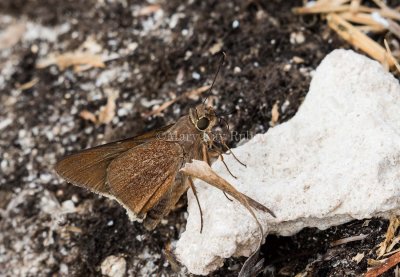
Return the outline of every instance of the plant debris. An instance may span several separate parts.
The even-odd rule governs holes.
[[[386,272],[393,267],[400,263],[400,252],[396,253],[391,256],[381,264],[367,271],[367,272],[365,275],[365,277],[376,277],[381,275]]]
[[[390,251],[394,246],[395,245],[391,245],[389,249],[388,247],[390,243],[391,243],[395,237],[395,235],[400,225],[400,221],[398,217],[394,216],[392,216],[390,220],[389,226],[386,233],[385,238],[383,242],[379,244],[379,249],[378,247],[377,254],[378,258],[383,256],[385,253]],[[394,240],[397,244],[397,239]]]
[[[175,98],[164,103],[159,107],[149,112],[143,114],[144,117],[152,116],[154,115],[158,115],[170,106],[180,100],[187,98],[196,98],[203,93],[207,91],[210,87],[210,86],[206,85],[208,86],[203,86],[199,88],[186,92]]]
[[[49,66],[54,64],[58,66],[61,71],[63,71],[69,67],[73,66],[73,70],[76,72],[80,72],[94,67],[100,68],[104,68],[105,64],[101,56],[97,54],[93,54],[89,52],[76,51],[78,52],[69,52],[61,54],[55,54],[50,55],[46,58],[39,61],[37,65],[37,69],[42,69]]]
[[[399,55],[388,60],[388,51],[381,45],[366,34],[368,33],[377,34],[385,32],[390,32],[400,38],[400,26],[396,21],[400,21],[400,11],[389,7],[381,0],[374,0],[373,3],[378,7],[372,8],[362,4],[362,0],[335,0],[333,1],[319,0],[317,1],[309,2],[303,7],[294,8],[293,12],[297,14],[321,14],[327,21],[329,27],[335,31],[345,40],[355,48],[360,49],[371,57],[383,64],[392,67],[396,64],[395,59],[399,59]]]
[[[101,107],[100,108],[98,116],[92,113],[87,110],[82,110],[79,115],[82,118],[96,124],[108,124],[112,121],[115,116],[116,105],[116,101],[118,97],[118,92],[114,90],[110,89],[109,88],[106,92],[107,96],[107,104]]]

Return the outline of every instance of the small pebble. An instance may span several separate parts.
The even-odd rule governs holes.
[[[195,72],[192,73],[192,78],[196,80],[200,80],[201,76],[199,73]]]
[[[234,20],[232,24],[232,28],[234,29],[238,28],[240,24],[238,20]]]
[[[126,260],[122,257],[112,255],[110,256],[109,256],[102,262],[101,267],[101,273],[106,276],[113,277],[122,277],[126,275]]]
[[[294,32],[290,34],[290,43],[293,44],[300,44],[305,42],[305,37],[303,33],[304,32]]]
[[[236,66],[235,68],[234,66],[234,73],[236,74],[241,73],[241,68]]]

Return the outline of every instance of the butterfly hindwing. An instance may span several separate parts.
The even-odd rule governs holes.
[[[110,163],[116,158],[125,152],[137,146],[152,140],[157,137],[157,135],[169,129],[172,126],[170,125],[151,132],[135,137],[109,143],[81,151],[64,158],[56,164],[55,169],[59,175],[69,182],[75,185],[86,188],[94,192],[102,194],[109,194],[109,190],[105,182],[107,169]]]
[[[183,149],[178,143],[165,141],[156,139],[140,145],[124,153],[110,163],[107,169],[107,184],[112,195],[127,208],[137,216],[142,217],[149,210],[154,207],[164,194],[168,192],[174,184],[176,175],[182,165],[184,157]]]

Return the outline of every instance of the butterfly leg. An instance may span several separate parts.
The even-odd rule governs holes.
[[[226,151],[229,151],[229,154],[233,154],[232,155],[235,159],[237,161],[242,165],[245,167],[247,167],[247,165],[239,160],[228,145],[226,143],[222,136],[220,136],[220,142],[226,149]]]
[[[218,156],[221,160],[222,164],[223,163],[230,175],[236,179],[238,178],[234,175],[232,173],[229,169],[222,155],[223,153],[223,151],[218,148],[215,144],[211,144],[215,147],[213,148],[215,149],[209,150],[214,152],[218,154],[215,156]]]
[[[192,177],[189,176],[188,179],[189,184],[192,190],[198,205],[200,213],[200,218],[201,222],[200,233],[202,233],[203,227],[203,215],[200,203],[198,198],[196,189],[193,182]]]
[[[204,160],[210,165],[211,165],[209,151],[206,144],[203,144],[202,146],[203,160]],[[238,178],[232,174],[224,160],[222,155],[222,151],[210,150],[218,155],[216,155],[214,156],[221,157],[221,160],[225,166],[228,172],[236,179]],[[227,194],[223,191],[223,193],[225,196],[229,201],[233,201],[233,200],[229,198]],[[213,142],[210,142],[211,147],[213,144]],[[203,158],[206,157],[206,160]]]
[[[206,162],[207,162],[208,165],[211,165],[211,162],[207,147],[207,144],[203,143],[202,143],[201,147],[202,155],[202,159]]]

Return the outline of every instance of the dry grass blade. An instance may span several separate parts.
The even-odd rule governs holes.
[[[385,262],[380,265],[377,266],[366,272],[365,277],[376,277],[381,275],[386,272],[393,267],[397,265],[400,261],[400,252],[398,252],[389,257]]]
[[[390,32],[394,34],[397,38],[400,38],[400,25],[398,24],[394,21],[390,19],[387,20],[388,24],[388,27],[387,27]]]
[[[341,17],[346,20],[354,23],[366,25],[371,28],[374,32],[382,32],[386,30],[386,27],[381,24],[374,19],[371,14],[365,13],[364,13],[344,12],[346,13],[340,13]]]
[[[199,88],[186,92],[179,96],[162,104],[160,107],[154,110],[143,114],[144,117],[146,117],[160,114],[163,111],[176,102],[182,99],[187,98],[194,97],[199,95],[207,91],[210,87],[210,86],[206,85],[208,86],[203,86]]]
[[[382,63],[382,64],[386,62],[386,53],[385,49],[376,42],[360,31],[352,25],[337,14],[329,14],[327,18],[329,26],[334,30],[345,40],[349,42],[349,43],[365,52],[376,60]],[[394,65],[392,61],[389,61],[389,65],[390,67]]]
[[[23,90],[21,91],[26,90],[31,88],[37,84],[39,80],[38,78],[33,78],[32,80],[26,83],[22,84],[19,87],[18,85],[18,89]]]
[[[312,2],[307,4],[307,6],[303,7],[294,8],[292,12],[300,14],[321,13],[326,13],[337,12],[346,11],[350,9],[350,5],[343,5],[350,1],[348,0],[325,1],[319,0],[321,1]]]
[[[378,258],[384,255],[387,251],[387,248],[390,242],[394,237],[396,232],[400,225],[400,221],[396,216],[392,216],[390,220],[390,223],[387,231],[385,236],[385,240],[381,243],[379,244],[379,248],[377,251]]]
[[[397,60],[398,59],[395,59],[389,46],[386,39],[384,41],[385,46],[388,56],[388,57],[394,64],[398,72],[400,73],[400,66]]]
[[[400,248],[397,249],[389,252],[388,252],[382,256],[385,257],[390,256],[394,254],[395,253],[400,252]]]
[[[379,44],[365,34],[370,32],[379,33],[389,31],[400,38],[400,25],[394,20],[400,20],[400,14],[398,9],[393,9],[387,6],[383,0],[372,0],[377,7],[362,6],[362,0],[355,0],[347,1],[343,0],[331,1],[320,0],[318,1],[309,2],[303,7],[295,8],[293,11],[298,14],[327,14],[327,19],[329,27],[334,30],[345,40],[356,48],[360,49],[371,57],[380,62],[385,67],[393,68],[395,63],[392,59],[388,59],[385,49]],[[352,23],[356,24],[353,27]]]

